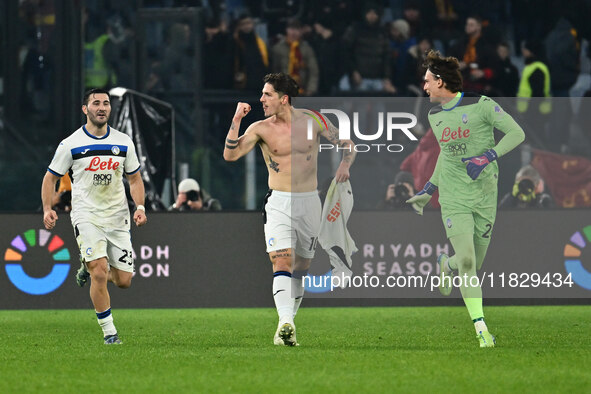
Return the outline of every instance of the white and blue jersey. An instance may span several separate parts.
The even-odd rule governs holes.
[[[122,178],[124,172],[129,175],[139,171],[140,165],[133,142],[129,136],[107,126],[107,133],[101,137],[97,137],[91,134],[82,126],[59,144],[53,159],[48,168],[49,172],[60,177],[72,169],[72,204],[71,219],[74,226],[80,223],[90,223],[105,229],[130,229],[130,216]]]

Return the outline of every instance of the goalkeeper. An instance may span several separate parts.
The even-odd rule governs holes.
[[[431,127],[440,145],[440,152],[434,172],[421,192],[407,200],[420,215],[434,192],[439,190],[442,219],[447,234],[456,254],[450,257],[444,254],[438,256],[441,279],[440,292],[444,295],[450,295],[453,271],[457,270],[462,279],[460,291],[475,327],[480,347],[494,347],[496,340],[485,325],[482,302],[482,292],[476,273],[481,267],[490,241],[496,214],[497,198],[498,167],[496,160],[516,147],[524,140],[524,131],[492,98],[463,92],[458,60],[453,57],[442,57],[439,52],[429,51],[425,63],[424,90],[430,98],[430,102],[440,104],[431,109],[428,116]],[[496,146],[493,133],[494,127],[506,134]]]

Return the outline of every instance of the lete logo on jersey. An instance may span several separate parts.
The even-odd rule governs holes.
[[[83,170],[87,171],[110,170],[117,170],[120,164],[118,161],[114,161],[110,157],[108,161],[102,160],[98,156],[92,157],[92,159],[88,167]]]
[[[451,131],[450,127],[446,127],[443,131],[441,138],[439,142],[443,143],[458,139],[467,138],[468,138],[470,134],[470,130],[468,129],[462,130],[461,127],[458,127],[457,131]]]

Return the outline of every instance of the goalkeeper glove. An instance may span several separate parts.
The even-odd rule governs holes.
[[[483,154],[479,156],[475,156],[466,158],[461,158],[462,162],[468,162],[466,166],[467,174],[472,178],[470,179],[476,180],[477,178],[486,166],[498,158],[497,153],[492,149],[490,149]]]
[[[406,203],[410,203],[417,214],[422,215],[424,206],[426,206],[430,200],[434,192],[437,191],[438,187],[430,182],[427,182],[422,190],[417,193],[417,194],[406,201]]]

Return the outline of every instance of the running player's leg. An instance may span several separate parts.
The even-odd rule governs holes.
[[[125,289],[130,287],[133,275],[133,273],[131,272],[122,271],[112,266],[109,273],[108,281],[114,283],[117,287]]]
[[[294,298],[292,292],[292,275],[295,256],[293,250],[295,246],[295,232],[292,225],[291,216],[291,200],[290,193],[271,191],[267,195],[263,209],[263,214],[265,221],[264,229],[267,251],[273,266],[273,281],[272,292],[279,319],[278,327],[274,336],[274,344],[279,345],[284,344],[293,346],[296,342],[291,339],[295,330],[293,319]]]
[[[455,251],[455,255],[450,258],[449,263],[450,267],[458,270],[458,275],[461,280],[460,290],[466,306],[470,315],[473,320],[483,317],[482,306],[482,293],[476,272],[476,259],[473,240],[473,234],[466,233],[453,236],[449,239]]]
[[[308,273],[311,263],[312,258],[306,258],[301,256],[296,253],[294,264],[292,279],[292,293],[294,298],[293,317],[295,317],[302,302],[305,291],[305,284],[303,278],[308,275]]]
[[[478,270],[482,267],[491,238],[496,215],[496,195],[494,198],[490,197],[486,208],[478,208],[474,214],[474,235],[473,239],[476,259],[476,269]],[[476,333],[482,347],[491,347],[495,345],[495,338],[489,332],[483,315],[479,318],[473,319]]]
[[[487,207],[477,209],[474,214],[474,241],[476,256],[476,267],[478,271],[482,267],[491,239],[496,216],[496,192],[494,197],[487,197]]]
[[[109,270],[106,256],[87,263],[88,271],[91,277],[90,292],[90,296],[94,306],[97,317],[98,323],[102,330],[105,340],[105,344],[110,338],[115,338],[112,343],[120,343],[117,335],[117,331],[114,325],[110,304],[110,296],[108,292],[107,285],[109,274]]]
[[[130,234],[128,230],[113,230],[106,233],[108,243],[107,246],[108,262],[110,266],[108,281],[113,283],[120,288],[130,288],[134,270],[134,264],[132,248]]]
[[[97,313],[104,311],[110,308],[110,298],[107,287],[109,272],[106,256],[87,263],[88,270],[91,276],[90,296]]]
[[[484,320],[482,296],[482,291],[476,271],[476,257],[473,236],[472,234],[461,234],[449,238],[456,253],[450,260],[452,266],[457,266],[458,272],[461,279],[461,285],[460,289],[466,306],[475,328],[477,337],[481,347],[494,347],[495,339],[489,332]]]
[[[110,298],[107,287],[109,275],[107,248],[107,241],[105,233],[99,228],[91,224],[83,223],[75,226],[77,241],[80,249],[80,253],[85,262],[91,279],[90,290],[90,296],[94,307],[98,322],[103,332],[107,344],[107,338],[115,338],[117,334],[113,321],[110,304]],[[110,341],[109,343],[120,343],[118,337],[115,341]]]
[[[322,210],[321,202],[317,192],[294,194],[292,198],[292,223],[296,232],[295,263],[293,274],[293,285],[292,292],[295,300],[294,303],[293,316],[295,317],[302,302],[305,291],[303,279],[308,273],[317,245],[321,222]]]
[[[476,264],[476,268],[478,272],[480,270],[482,266],[487,252],[488,246],[488,244],[484,245],[479,244],[475,243],[474,248],[475,246]]]
[[[268,253],[273,266],[273,295],[279,319],[278,326],[273,339],[275,345],[282,345],[293,346],[298,345],[295,336],[295,325],[293,319],[293,312],[295,300],[292,294],[292,274],[295,256],[292,248],[283,248]]]
[[[465,261],[461,264],[460,259],[465,259],[471,256],[470,250],[474,255],[473,248],[473,243],[472,239],[474,231],[474,221],[473,214],[469,212],[464,208],[458,209],[446,209],[446,207],[442,207],[442,218],[445,228],[447,237],[451,242],[456,254],[443,261],[442,269],[447,270],[459,270],[460,265],[465,266]],[[453,240],[454,238],[459,245],[460,249],[455,246]],[[463,240],[468,238],[470,242],[465,242],[465,247]]]
[[[269,253],[269,257],[273,265],[273,295],[280,322],[283,323],[293,321],[293,311],[294,299],[292,295],[292,281],[293,251],[290,247],[273,251]]]
[[[80,267],[77,271],[75,276],[76,282],[79,287],[83,287],[87,282],[91,278],[87,268],[85,261],[85,257],[88,258],[86,252],[87,248],[82,249],[79,227],[75,224],[74,229],[75,237],[79,245],[80,251],[79,258],[80,256],[80,263],[81,263]],[[92,252],[92,248],[88,251]]]
[[[447,268],[457,270],[460,278],[460,290],[466,306],[474,325],[481,347],[494,346],[494,338],[489,334],[484,321],[482,294],[479,279],[476,273],[477,262],[475,240],[479,237],[483,239],[479,244],[484,244],[489,240],[481,229],[487,227],[479,214],[466,213],[459,210],[455,211],[442,209],[442,215],[446,228],[447,235],[455,251],[455,255],[447,259]]]

